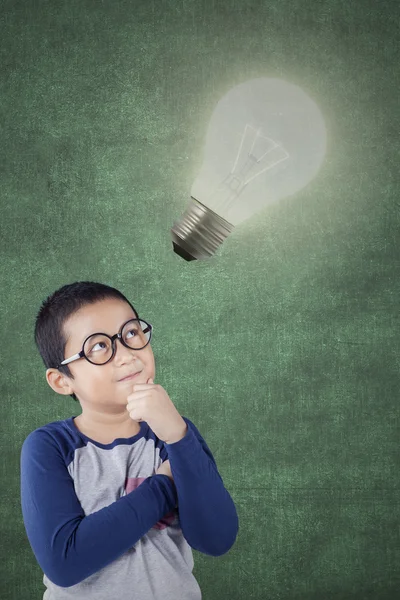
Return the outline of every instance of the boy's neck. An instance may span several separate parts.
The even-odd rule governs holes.
[[[87,415],[83,413],[75,418],[74,422],[79,431],[88,437],[100,443],[106,444],[111,443],[117,438],[128,438],[133,436],[140,432],[140,423],[133,421],[130,417],[123,414],[119,415]]]

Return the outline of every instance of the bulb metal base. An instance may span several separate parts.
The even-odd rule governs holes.
[[[174,252],[183,258],[188,261],[205,259],[210,258],[233,230],[234,226],[193,197],[192,196],[190,202],[185,212],[179,221],[175,223],[171,230]]]

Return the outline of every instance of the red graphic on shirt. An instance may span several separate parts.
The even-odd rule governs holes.
[[[165,515],[164,517],[152,527],[160,530],[165,528],[170,525],[175,519],[176,514],[174,510]],[[142,478],[127,478],[125,484],[125,490],[127,494],[136,489],[146,478]]]

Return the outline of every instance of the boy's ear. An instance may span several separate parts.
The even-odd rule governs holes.
[[[49,385],[56,393],[64,395],[70,395],[74,392],[68,378],[64,375],[60,373],[57,369],[50,368],[46,370],[46,380]]]

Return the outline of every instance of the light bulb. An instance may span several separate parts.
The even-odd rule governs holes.
[[[314,178],[323,161],[326,150],[326,129],[320,110],[312,99],[299,87],[283,80],[272,78],[257,78],[243,83],[230,90],[218,103],[212,115],[207,133],[202,167],[192,186],[190,203],[182,217],[171,229],[174,251],[187,260],[202,259],[211,257],[235,227],[278,200],[296,193]]]

